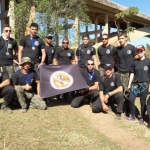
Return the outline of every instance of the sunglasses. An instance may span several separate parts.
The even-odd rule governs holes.
[[[62,44],[69,44],[69,42],[62,42]]]
[[[11,30],[5,30],[5,32],[10,32],[11,34]]]
[[[95,65],[93,63],[91,64],[87,63],[87,65]]]
[[[108,38],[102,38],[102,40],[108,40]]]

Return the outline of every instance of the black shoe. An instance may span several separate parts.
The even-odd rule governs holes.
[[[115,119],[117,120],[121,120],[121,114],[119,113],[117,113]]]

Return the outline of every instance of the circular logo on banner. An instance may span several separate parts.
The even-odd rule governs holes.
[[[11,49],[12,47],[12,45],[10,44],[8,44],[8,48]]]
[[[92,52],[89,50],[87,50],[87,54],[90,54]]]
[[[67,56],[71,56],[71,54],[69,53],[67,53]]]
[[[114,82],[111,82],[110,85],[113,86],[114,86]]]
[[[146,66],[144,66],[144,70],[147,71],[148,69],[148,67]]]
[[[129,50],[128,49],[127,54],[131,54],[132,52],[133,51]]]
[[[39,42],[37,41],[35,41],[34,45],[38,46],[39,44]]]
[[[110,54],[110,50],[108,48],[106,51],[107,54]]]
[[[50,51],[53,53],[54,53],[54,50]]]
[[[57,71],[53,73],[50,77],[50,83],[53,88],[56,89],[60,90],[63,89],[69,88],[73,83],[73,77],[66,72],[62,71]]]

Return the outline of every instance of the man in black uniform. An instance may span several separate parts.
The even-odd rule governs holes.
[[[116,54],[117,62],[117,66],[118,72],[120,75],[124,90],[126,90],[128,85],[129,76],[129,72],[131,67],[131,65],[134,59],[134,57],[136,54],[136,50],[134,46],[130,44],[127,43],[127,37],[126,33],[122,32],[121,31],[118,35],[118,38],[120,45],[121,46],[117,47]]]
[[[14,74],[13,61],[14,57],[16,56],[18,51],[18,47],[17,43],[14,39],[10,37],[11,31],[11,27],[9,25],[5,25],[3,29],[3,34],[0,38],[0,64],[1,66],[5,66],[5,67],[8,72],[10,80],[11,79],[13,72]],[[15,55],[13,55],[13,54],[13,49],[15,53]],[[16,63],[18,63],[17,61]]]
[[[40,67],[40,66],[44,64],[46,55],[45,50],[45,44],[42,39],[40,39],[37,35],[38,29],[38,25],[35,23],[31,23],[30,28],[30,34],[26,36],[21,39],[19,49],[18,56],[18,60],[21,65],[21,58],[24,57],[29,57],[34,64],[34,67],[35,69]],[[39,57],[41,57],[41,62],[39,62]]]
[[[77,65],[78,63],[81,71],[86,68],[86,64],[87,60],[92,58],[94,60],[95,68],[98,69],[96,54],[96,52],[95,48],[91,46],[89,42],[90,42],[90,39],[88,34],[85,34],[82,36],[83,44],[79,46],[76,52],[76,56],[75,60]]]
[[[123,96],[123,90],[122,83],[120,79],[120,76],[116,74],[113,74],[113,65],[111,64],[106,64],[104,67],[104,76],[101,76],[99,85],[100,89],[99,88],[100,93],[101,109],[105,112],[106,112],[110,109],[109,108],[108,106],[113,107],[114,103],[117,103],[117,108],[116,119],[121,119],[121,114],[123,110],[123,101],[124,103]]]
[[[73,50],[72,50],[68,47],[69,43],[69,40],[66,38],[65,37],[62,41],[62,47],[57,49],[56,49],[53,60],[53,64],[56,65],[67,65],[74,64],[75,62],[74,58],[74,54]],[[63,95],[63,99],[64,101],[67,100],[68,94],[69,93],[64,93]],[[58,101],[60,99],[60,95],[58,95],[57,97]]]
[[[80,107],[82,102],[83,102],[84,98],[88,98],[88,100],[89,100],[91,104],[92,112],[97,113],[101,111],[100,106],[99,94],[98,87],[100,78],[100,74],[99,74],[98,70],[94,69],[94,61],[93,59],[89,59],[86,64],[86,68],[82,73],[83,76],[89,87],[88,88],[79,90],[79,92],[77,92],[74,96],[74,98],[71,103],[71,107],[77,108]]]
[[[45,110],[47,106],[46,107],[45,101],[42,100],[40,96],[40,82],[39,77],[36,71],[31,68],[30,67],[32,63],[30,58],[28,57],[23,57],[21,61],[23,63],[19,64],[22,66],[22,69],[14,73],[12,78],[13,84],[15,88],[18,100],[20,104],[22,109],[22,113],[26,113],[27,111],[27,104],[26,100],[30,100],[30,107],[39,109],[44,110]],[[37,84],[37,94],[34,93],[33,88],[33,83],[36,82]]]
[[[115,55],[115,47],[112,45],[108,43],[109,37],[108,39],[108,34],[103,34],[102,37],[102,44],[99,48],[98,46],[98,54],[100,62],[99,70],[101,75],[102,76],[104,72],[103,69],[106,63],[107,64],[113,64]]]
[[[10,85],[10,81],[9,76],[7,71],[4,67],[0,67],[0,95],[1,99],[3,96],[4,100],[4,101],[1,105],[1,110],[7,113],[12,113],[11,109],[8,107],[8,106],[12,100],[14,94],[14,90],[13,86]]]
[[[53,36],[51,34],[47,34],[45,37],[45,47],[46,55],[45,64],[48,65],[52,64],[53,62],[53,58],[55,50],[54,45],[53,47],[52,42]]]

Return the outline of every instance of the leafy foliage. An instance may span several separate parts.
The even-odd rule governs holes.
[[[29,25],[28,23],[30,18],[31,12],[32,7],[35,7],[36,16],[35,21],[36,22],[40,25],[40,29],[41,29],[39,33],[43,35],[46,33],[50,33],[50,32],[64,36],[66,31],[66,27],[69,19],[74,20],[77,15],[79,20],[87,24],[87,23],[91,22],[87,14],[88,9],[86,5],[86,0],[38,0],[15,0],[14,3],[14,7],[15,7],[14,11],[15,15],[15,35],[18,40],[24,35],[26,29]]]

